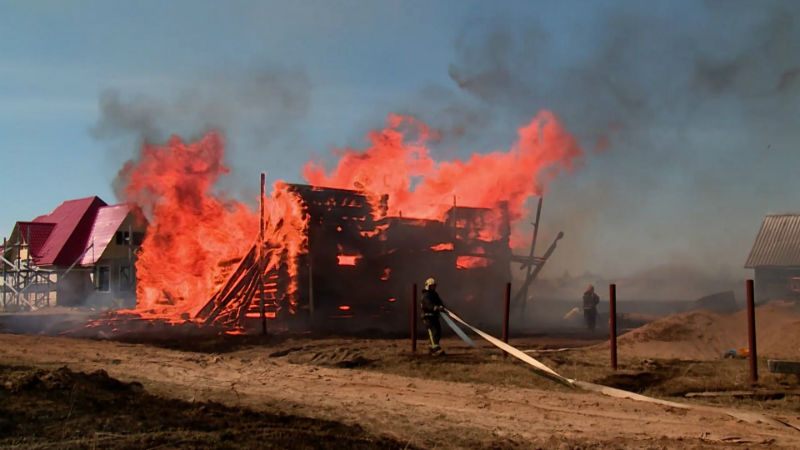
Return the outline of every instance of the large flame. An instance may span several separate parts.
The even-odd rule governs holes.
[[[540,195],[560,170],[571,170],[583,154],[575,138],[565,130],[552,112],[542,111],[518,131],[518,139],[509,150],[473,155],[468,160],[436,161],[431,157],[427,142],[435,135],[422,123],[412,118],[394,115],[388,116],[386,129],[370,132],[367,136],[370,145],[364,150],[347,149],[336,152],[342,154],[335,168],[327,174],[324,165],[311,160],[304,169],[304,175],[310,184],[332,187],[363,190],[373,202],[388,193],[389,199],[388,214],[441,220],[456,196],[458,205],[493,208],[501,201],[508,201],[510,221],[515,223],[527,215],[526,200],[533,195]],[[406,129],[410,126],[416,135],[412,141],[406,140]]]
[[[175,136],[165,145],[143,145],[140,161],[127,163],[119,173],[124,183],[124,198],[138,207],[150,222],[137,262],[137,310],[141,313],[175,319],[194,317],[225,279],[228,273],[256,242],[259,235],[259,215],[245,205],[216,192],[213,185],[229,171],[223,163],[224,145],[219,134],[211,132],[198,141],[187,143]],[[574,137],[566,131],[552,113],[543,111],[518,131],[518,139],[509,150],[473,155],[466,160],[436,161],[431,157],[428,142],[436,136],[426,125],[412,118],[390,114],[385,129],[368,133],[369,146],[364,150],[344,149],[335,168],[327,173],[324,166],[312,161],[304,167],[304,176],[311,184],[361,190],[379,211],[386,214],[442,220],[455,195],[459,205],[493,208],[501,201],[507,202],[509,218],[513,224],[527,215],[526,200],[533,195],[540,195],[560,170],[571,170],[583,154]],[[276,182],[272,194],[264,199],[265,217],[264,239],[272,250],[264,258],[268,269],[285,264],[290,275],[289,299],[296,290],[297,256],[306,250],[306,218],[297,196],[288,190],[283,182]],[[462,267],[480,265],[478,261],[464,260]],[[388,212],[383,205],[388,194]]]
[[[213,191],[214,183],[229,170],[223,163],[224,145],[220,135],[212,131],[198,141],[186,144],[179,137],[172,137],[165,146],[143,145],[139,162],[129,161],[120,172],[120,178],[125,182],[124,197],[142,210],[150,224],[137,260],[137,311],[170,318],[191,317],[205,304],[219,285],[226,268],[246,254],[259,235],[259,216],[245,205]],[[272,197],[265,199],[266,213],[265,239],[271,243],[279,242],[291,256],[298,254],[305,245],[304,221],[301,210],[294,196],[284,191],[281,183],[277,183]],[[289,259],[290,274],[296,273],[293,258]],[[277,265],[276,261],[267,261],[271,265]]]

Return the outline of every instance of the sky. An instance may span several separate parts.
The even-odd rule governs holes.
[[[511,147],[517,131],[541,110],[553,111],[579,140],[587,156],[573,172],[561,175],[548,186],[544,200],[540,250],[562,229],[566,235],[542,275],[552,277],[589,273],[608,278],[625,277],[663,267],[690,267],[711,277],[744,278],[750,273],[742,268],[764,214],[798,210],[800,154],[800,3],[791,1],[434,1],[314,1],[290,2],[250,1],[29,2],[0,0],[0,187],[5,193],[0,210],[0,234],[9,236],[15,222],[47,213],[64,200],[96,195],[114,204],[116,171],[137,153],[142,141],[163,142],[174,133],[190,140],[213,128],[224,134],[231,173],[219,187],[244,201],[254,202],[260,170],[270,178],[302,183],[302,165],[311,158],[331,161],[331,149],[365,146],[365,133],[383,126],[389,113],[410,114],[442,132],[442,138],[432,150],[437,157],[450,158]]]

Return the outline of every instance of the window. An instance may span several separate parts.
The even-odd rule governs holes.
[[[115,234],[115,241],[117,245],[126,245],[129,243],[130,239],[130,235],[128,231],[117,231]]]
[[[131,276],[131,266],[120,266],[119,286],[119,290],[125,292],[132,291],[133,284]]]
[[[110,292],[110,266],[97,266],[97,290],[103,292]]]
[[[144,233],[140,232],[118,231],[115,234],[115,243],[118,245],[126,245],[141,246],[142,242],[144,238]]]

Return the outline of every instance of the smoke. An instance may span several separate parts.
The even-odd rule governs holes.
[[[265,140],[276,131],[305,116],[309,108],[310,83],[305,73],[298,70],[272,69],[259,71],[249,76],[227,77],[199,82],[182,82],[178,95],[171,99],[166,99],[140,94],[125,98],[119,89],[107,89],[100,94],[98,103],[100,114],[96,124],[90,128],[90,134],[97,139],[112,139],[132,136],[153,143],[161,143],[177,131],[189,135],[196,135],[210,128],[233,129],[243,128]]]
[[[589,269],[621,276],[638,268],[680,261],[695,265],[741,265],[755,230],[733,225],[750,213],[757,222],[763,212],[755,207],[741,208],[747,200],[733,196],[758,156],[747,143],[790,143],[800,111],[800,7],[790,2],[708,2],[668,8],[642,4],[593,5],[591,14],[575,16],[567,29],[553,29],[544,12],[533,22],[516,18],[480,20],[466,24],[454,41],[455,56],[448,71],[454,86],[473,101],[474,116],[490,118],[484,129],[493,130],[538,108],[550,109],[563,119],[566,128],[579,137],[582,147],[597,150],[589,158],[585,169],[555,182],[543,213],[542,247],[561,229],[566,235],[544,273],[554,277],[566,268]],[[767,162],[759,162],[765,176],[770,169],[793,164],[790,153],[776,154],[774,150]],[[697,219],[703,210],[714,207],[716,217]],[[719,229],[729,229],[725,244],[719,241]],[[724,136],[709,145],[697,139]],[[729,241],[741,243],[741,251],[735,251]],[[780,177],[772,174],[768,183]]]
[[[179,135],[198,139],[209,130],[224,130],[229,137],[229,161],[235,171],[247,179],[254,179],[258,176],[248,172],[257,171],[257,164],[251,164],[260,153],[277,139],[291,134],[292,126],[306,116],[310,107],[311,83],[303,70],[294,69],[272,68],[252,71],[239,75],[218,76],[200,80],[181,80],[175,94],[129,93],[112,87],[100,93],[98,101],[99,115],[97,121],[88,131],[93,138],[111,143],[111,149],[125,149],[112,156],[115,167],[130,156],[130,149],[145,143],[166,143],[170,136]],[[169,91],[171,86],[159,87]],[[122,183],[117,179],[115,187]]]
[[[784,3],[764,2],[754,9],[750,20],[742,20],[743,8],[729,2],[706,2],[701,18],[676,26],[676,19],[663,11],[632,8],[628,5],[599,11],[597,23],[579,37],[559,32],[558,36],[540,24],[488,21],[470,23],[455,40],[456,57],[449,70],[450,78],[464,92],[485,102],[487,107],[510,108],[521,113],[537,107],[543,102],[580,128],[586,138],[617,123],[635,126],[679,120],[678,115],[691,116],[701,104],[731,95],[748,110],[753,110],[757,103],[784,103],[786,95],[797,96],[800,61],[800,30],[797,26],[798,10]],[[570,44],[581,46],[581,51],[570,50],[570,56],[559,55],[560,48]]]

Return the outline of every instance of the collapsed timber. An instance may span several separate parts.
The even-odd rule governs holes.
[[[183,321],[199,333],[212,331],[235,333],[274,330],[337,330],[352,331],[369,328],[391,331],[403,330],[412,313],[409,301],[411,284],[434,274],[446,290],[448,305],[469,320],[481,322],[499,307],[497,288],[511,278],[511,263],[518,263],[525,272],[525,279],[514,298],[514,307],[525,308],[528,287],[552,254],[562,233],[558,235],[542,257],[533,256],[541,209],[540,197],[530,255],[513,255],[510,246],[510,226],[507,205],[502,201],[493,208],[474,208],[453,204],[439,220],[386,216],[388,197],[383,195],[377,203],[362,191],[290,184],[285,188],[298,198],[307,222],[305,251],[293,256],[280,244],[264,237],[263,202],[260,235],[242,258],[220,264],[220,287],[194,312],[180,314],[180,321],[166,320],[163,327]],[[118,324],[128,318],[137,318],[137,311],[116,314],[114,321]],[[107,323],[103,326],[116,331],[120,328]]]

